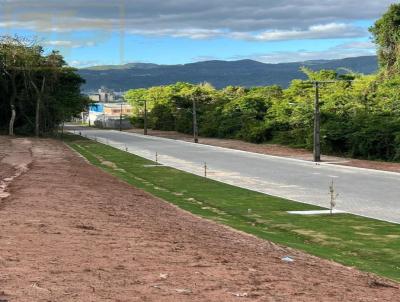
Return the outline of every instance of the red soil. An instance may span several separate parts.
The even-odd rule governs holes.
[[[45,301],[283,301],[400,301],[399,285],[359,271],[291,249],[274,244],[194,216],[125,183],[91,165],[60,142],[52,140],[11,140],[0,136],[0,180],[16,174],[23,164],[30,170],[23,170],[23,174],[9,182],[6,189],[11,195],[0,200],[0,301],[17,301],[22,302]],[[288,255],[296,260],[292,263],[283,262],[281,258]]]

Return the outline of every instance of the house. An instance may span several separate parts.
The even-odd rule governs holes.
[[[130,128],[131,126],[129,117],[132,115],[132,106],[125,102],[121,96],[117,94],[113,91],[104,87],[101,87],[96,94],[90,94],[89,97],[93,102],[89,107],[89,113],[84,117],[85,122],[91,125],[95,125],[102,128],[118,128],[122,126],[122,128]]]

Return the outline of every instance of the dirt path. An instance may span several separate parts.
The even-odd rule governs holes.
[[[29,168],[11,182],[6,190],[12,195],[0,201],[0,301],[16,301],[20,302],[49,301],[248,301],[400,301],[400,289],[382,286],[388,281],[379,281],[374,277],[343,266],[269,243],[193,216],[124,183],[90,165],[61,143],[50,140],[17,140],[11,142],[0,136],[0,146],[9,146],[2,149],[3,159],[17,150],[25,161],[31,153]],[[283,262],[281,258],[289,254],[296,260],[292,263]]]
[[[313,153],[305,149],[292,148],[280,145],[272,144],[258,144],[250,143],[238,140],[200,137],[199,142],[203,144],[216,146],[264,154],[278,156],[287,157],[312,161],[313,159]],[[400,172],[400,163],[394,163],[364,160],[322,155],[322,161],[341,165],[352,166],[362,168],[381,170],[395,172]],[[150,135],[173,139],[193,142],[193,136],[171,131],[148,130],[148,134]],[[129,129],[128,132],[143,134],[143,129]]]

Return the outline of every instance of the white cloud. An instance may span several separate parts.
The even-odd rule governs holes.
[[[46,41],[42,44],[49,46],[56,46],[67,47],[71,47],[73,44],[73,42],[71,41],[53,40],[55,41]]]
[[[127,32],[131,34],[136,34],[150,36],[166,36],[178,38],[202,39],[206,39],[218,37],[226,35],[225,31],[214,29],[216,30],[200,29],[189,28],[187,29],[171,29],[149,30],[131,30]]]
[[[28,29],[39,35],[51,39],[44,44],[50,47],[70,49],[93,46],[109,40],[114,32],[129,34],[195,39],[225,38],[264,42],[275,41],[366,37],[368,33],[364,28],[354,25],[356,20],[377,19],[394,0],[283,0],[279,1],[271,0],[118,0],[111,1],[83,0],[56,1],[52,0],[0,0],[0,29],[11,32],[18,29]],[[254,55],[256,59],[266,62],[294,61],[325,58],[336,58],[374,53],[374,46],[367,42],[351,42],[326,51],[298,51],[278,52]],[[73,34],[83,31],[91,31],[84,40]]]
[[[91,47],[96,45],[97,44],[93,41],[70,40],[47,40],[49,41],[44,41],[42,44],[46,46],[53,47],[72,48]]]
[[[365,29],[350,24],[340,23],[330,23],[328,24],[313,25],[304,30],[293,29],[291,30],[283,30],[265,31],[261,33],[245,32],[231,32],[226,30],[216,29],[212,30],[208,29],[193,28],[183,29],[171,29],[149,30],[131,30],[127,33],[136,34],[151,36],[167,36],[177,38],[204,39],[223,37],[232,38],[240,40],[261,41],[282,41],[293,40],[316,39],[351,38],[362,37],[368,35]]]
[[[376,49],[376,45],[370,41],[358,41],[354,42],[351,42],[338,45],[337,48],[348,49],[356,49],[369,50]]]
[[[304,39],[321,39],[344,38],[362,37],[368,35],[365,29],[350,24],[338,23],[330,23],[328,24],[314,25],[304,30],[293,29],[291,30],[283,30],[265,31],[261,33],[245,32],[231,32],[226,30],[214,29],[215,30],[190,28],[186,29],[171,29],[149,30],[131,30],[127,33],[151,36],[164,36],[195,39],[206,39],[222,37],[231,38],[242,40],[261,41],[299,40]]]
[[[74,60],[70,62],[69,61],[69,65],[73,67],[80,68],[81,68],[92,66],[102,65],[106,64],[97,60],[90,60],[82,61],[78,60]]]
[[[343,38],[349,38],[365,36],[367,34],[365,30],[359,27],[350,24],[340,23],[330,23],[326,24],[313,25],[304,30],[300,30],[296,29],[292,30],[282,30],[266,31],[260,34],[253,36],[249,35],[249,39],[261,41],[269,41],[290,40],[313,39],[320,39]]]
[[[17,28],[26,28],[41,32],[64,32],[96,29],[101,31],[120,30],[145,34],[159,32],[197,39],[217,36],[222,32],[245,38],[255,32],[261,33],[254,39],[272,40],[301,37],[314,36],[319,34],[325,37],[331,31],[335,34],[343,25],[342,32],[349,28],[348,24],[356,20],[374,19],[379,17],[394,0],[283,0],[279,1],[265,0],[161,0],[116,0],[112,1],[82,0],[57,1],[51,0],[16,0],[10,1],[0,0],[0,27]],[[354,35],[354,27],[349,35]]]
[[[251,59],[266,63],[278,63],[299,62],[312,60],[333,59],[339,59],[343,58],[352,57],[376,55],[376,51],[374,47],[370,47],[370,43],[366,42],[356,42],[350,43],[337,45],[326,50],[318,51],[307,50],[287,51],[279,51],[267,53],[263,53],[255,54],[248,56],[236,56],[230,59],[234,60],[241,59]],[[364,45],[365,47],[361,47]]]

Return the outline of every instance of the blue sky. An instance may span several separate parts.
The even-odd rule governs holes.
[[[16,34],[29,37],[36,37],[48,49],[59,49],[70,65],[80,67],[103,64],[118,64],[130,62],[148,62],[162,64],[180,64],[213,59],[231,60],[244,59],[252,59],[269,63],[300,61],[314,59],[330,59],[375,54],[375,48],[370,39],[368,29],[393,1],[366,1],[319,0],[248,1],[232,0],[205,0],[201,2],[190,0],[166,0],[162,1],[150,0],[119,0],[112,2],[71,0],[67,3],[51,0],[23,1],[18,0],[0,0],[0,34]]]

